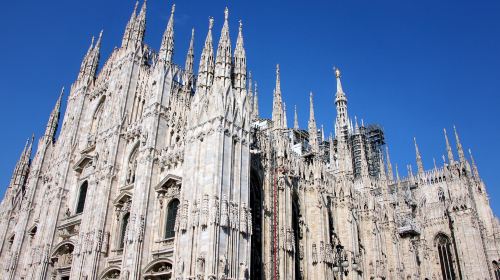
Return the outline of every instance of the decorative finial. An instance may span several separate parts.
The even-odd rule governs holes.
[[[101,29],[99,36],[99,40],[101,40],[103,35],[103,31],[105,30]]]
[[[225,16],[225,20],[228,20],[229,12],[228,7],[226,7],[224,12]]]
[[[171,8],[171,14],[174,14],[176,5],[174,3]]]
[[[212,30],[214,22],[214,18],[213,17],[209,17],[209,30]]]
[[[278,63],[276,66],[276,74],[279,75],[280,71],[280,66]]]
[[[340,78],[341,77],[341,73],[339,69],[340,68],[334,67],[336,78]]]
[[[241,18],[239,21],[239,30],[241,33],[243,25]]]

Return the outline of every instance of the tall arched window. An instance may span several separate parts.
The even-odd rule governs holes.
[[[127,170],[126,184],[129,185],[134,183],[136,178],[137,158],[137,146],[132,152],[129,158]]]
[[[120,231],[119,249],[123,249],[125,244],[126,233],[129,221],[130,215],[130,213],[128,212],[123,215],[122,220]]]
[[[436,238],[438,252],[441,268],[443,280],[456,280],[455,272],[453,266],[453,260],[451,248],[451,243],[448,237],[443,234],[439,234]]]
[[[88,182],[86,180],[80,187],[79,191],[77,207],[76,208],[76,214],[79,214],[83,212],[85,205],[86,198],[88,186]]]
[[[178,199],[173,199],[168,205],[167,211],[167,215],[165,231],[165,238],[170,238],[175,237],[175,228],[177,213],[178,207],[180,203]]]

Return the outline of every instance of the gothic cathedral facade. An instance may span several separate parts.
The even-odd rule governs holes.
[[[36,144],[33,138],[26,144],[0,207],[0,278],[10,280],[153,279],[305,279],[500,279],[500,224],[490,208],[487,192],[471,154],[467,158],[455,129],[456,151],[452,148],[445,131],[446,157],[441,165],[426,171],[415,140],[417,172],[408,167],[408,177],[400,177],[397,168],[393,171],[383,131],[379,126],[360,124],[349,117],[347,96],[342,87],[341,74],[337,68],[335,136],[325,138],[323,130],[317,128],[311,92],[309,123],[306,129],[299,128],[296,111],[293,127],[288,127],[285,105],[282,96],[279,65],[276,72],[272,119],[260,118],[257,89],[248,72],[241,21],[234,51],[230,39],[227,8],[216,51],[213,45],[211,17],[196,75],[194,69],[194,29],[184,67],[174,64],[174,5],[159,50],[155,51],[144,43],[147,10],[145,1],[141,8],[136,6],[126,26],[122,41],[105,63],[99,66],[102,33],[85,54],[79,73],[68,94],[63,119],[59,120],[63,91],[52,111],[45,131]]]

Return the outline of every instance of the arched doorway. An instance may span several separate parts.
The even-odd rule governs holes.
[[[262,232],[263,222],[263,203],[262,184],[260,179],[258,175],[253,171],[251,175],[250,188],[250,206],[252,210],[252,231],[253,229],[251,240],[251,264],[250,279],[264,279],[263,258],[263,236]]]

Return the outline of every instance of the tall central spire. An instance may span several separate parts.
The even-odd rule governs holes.
[[[282,128],[283,126],[283,113],[282,96],[280,82],[280,70],[279,63],[276,67],[276,84],[274,92],[273,101],[273,103],[272,120],[275,128]]]
[[[171,12],[169,20],[165,31],[163,36],[159,54],[159,57],[160,61],[165,61],[163,62],[171,63],[173,58],[174,48],[174,20],[175,4],[173,4],[171,10]]]
[[[229,11],[227,7],[225,9],[225,18],[223,27],[221,32],[221,36],[218,44],[216,60],[215,65],[215,77],[217,81],[222,81],[222,84],[225,88],[231,81],[232,59],[231,43],[229,31],[229,26],[228,21]]]

